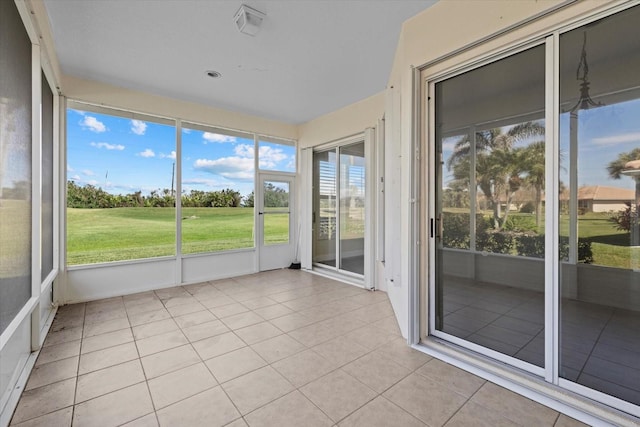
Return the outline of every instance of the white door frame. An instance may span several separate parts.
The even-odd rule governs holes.
[[[290,173],[270,172],[267,173],[259,172],[256,188],[254,203],[256,211],[256,242],[258,261],[257,259],[258,271],[264,271],[287,267],[296,260],[295,248],[297,243],[297,234],[294,225],[295,213],[295,174]],[[270,213],[265,213],[264,206],[264,183],[269,181],[286,182],[289,184],[289,205],[288,209],[289,217],[289,242],[285,244],[264,245],[264,218]]]

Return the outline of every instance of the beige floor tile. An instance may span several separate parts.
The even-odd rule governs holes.
[[[289,332],[289,335],[308,347],[312,347],[335,338],[340,335],[339,333],[320,323],[315,323]],[[275,321],[272,321],[275,325],[279,327]]]
[[[472,402],[467,402],[446,424],[447,427],[511,427],[515,427],[519,425],[507,419]]]
[[[136,359],[139,357],[137,349],[134,343],[132,342],[85,354],[81,355],[78,372],[79,375],[85,374],[90,372]]]
[[[206,310],[206,307],[199,302],[193,297],[193,301],[188,303],[179,305],[166,307],[173,317],[175,317],[200,311]]]
[[[277,302],[266,296],[262,296],[257,298],[247,300],[242,302],[242,304],[251,310],[253,310],[277,304]]]
[[[203,363],[199,363],[155,378],[148,382],[149,387],[153,401],[156,410],[167,406],[184,399],[200,393],[217,385],[216,381]]]
[[[145,381],[145,377],[139,360],[134,360],[89,373],[78,377],[77,384],[75,402],[80,403],[93,398]]]
[[[209,369],[220,383],[225,382],[260,368],[267,364],[254,350],[249,347],[245,347],[210,359],[205,362]]]
[[[158,427],[159,425],[157,418],[156,413],[151,413],[122,425],[121,427]]]
[[[401,332],[395,315],[394,316],[390,316],[386,318],[373,322],[371,325],[385,332],[390,333],[399,337],[401,336]]]
[[[186,345],[141,358],[141,361],[144,369],[145,375],[148,380],[173,371],[192,365],[201,361],[197,354],[190,345]]]
[[[47,347],[81,339],[83,334],[83,326],[78,327],[60,330],[56,332],[50,332],[44,342],[43,347]]]
[[[267,320],[269,320],[284,316],[288,314],[294,313],[294,311],[280,304],[272,305],[252,310],[257,314]]]
[[[385,397],[394,403],[429,425],[436,426],[442,425],[466,402],[467,398],[444,387],[440,384],[420,375],[413,373],[384,393]]]
[[[369,349],[374,349],[383,345],[398,337],[396,335],[380,330],[379,328],[372,325],[367,325],[347,333],[344,336],[350,340]]]
[[[249,414],[245,417],[248,423],[252,427],[268,427],[272,426],[287,427],[300,427],[298,426],[312,427],[333,426],[333,421],[329,418],[298,391],[296,390],[264,406]]]
[[[216,387],[157,411],[160,426],[164,427],[166,426],[197,427],[203,426],[203,420],[206,420],[206,425],[210,427],[223,426],[240,417],[240,415],[232,403],[220,387]]]
[[[225,426],[226,427],[248,427],[248,425],[244,420],[243,418],[240,418]]]
[[[246,327],[255,324],[265,321],[260,316],[250,311],[249,312],[237,314],[235,315],[222,318],[222,320],[230,329],[234,330]]]
[[[281,335],[252,345],[252,348],[264,359],[268,362],[272,363],[302,351],[306,349],[306,347],[287,335]]]
[[[272,324],[273,324],[280,329],[285,332],[290,332],[310,325],[314,323],[313,320],[301,314],[293,312],[293,313],[286,315],[270,320]]]
[[[383,397],[379,396],[344,419],[339,425],[341,427],[386,427],[391,426],[414,427],[423,427],[426,425],[407,412],[392,403]]]
[[[197,298],[204,307],[211,309],[234,304],[238,303],[234,299],[229,296],[225,295],[216,296],[205,298]],[[218,318],[219,317],[214,311],[214,313]]]
[[[382,346],[375,350],[398,364],[407,368],[408,369],[413,370],[417,369],[433,358],[419,351],[410,348],[407,344],[406,339],[399,337]]]
[[[587,425],[577,420],[567,416],[563,414],[560,414],[554,426],[555,427],[586,427]]]
[[[167,300],[174,297],[181,297],[179,296],[187,297],[191,295],[184,289],[180,286],[175,286],[177,287],[172,287],[160,289],[154,291],[157,296],[162,300]]]
[[[171,318],[161,320],[152,322],[136,326],[132,328],[133,334],[135,339],[138,340],[161,334],[168,332],[179,330],[177,323]]]
[[[471,401],[484,407],[493,412],[520,424],[542,426],[547,425],[552,426],[556,419],[558,413],[551,409],[540,404],[487,381],[471,399]]]
[[[49,332],[56,332],[62,330],[69,329],[77,327],[82,327],[84,323],[84,314],[81,313],[77,315],[72,315],[64,316],[56,315],[56,316],[52,325]]]
[[[338,366],[334,363],[316,353],[312,350],[306,350],[286,358],[273,363],[272,366],[295,386],[300,387],[336,369]]]
[[[68,407],[63,409],[18,424],[10,424],[14,427],[70,427],[72,421],[73,407]]]
[[[254,344],[264,340],[278,336],[284,333],[270,323],[265,321],[260,323],[236,330],[235,333],[244,341],[248,344]]]
[[[84,325],[83,338],[94,336],[122,329],[129,328],[130,326],[128,318],[124,317],[97,323]]]
[[[183,329],[184,333],[191,342],[197,341],[214,336],[222,334],[229,331],[226,325],[219,320],[214,320],[208,322],[188,327]]]
[[[98,425],[102,427],[117,426],[133,420],[145,415],[153,412],[154,410],[146,383],[140,383],[96,398],[82,403],[75,406],[73,420],[74,427],[79,427],[86,426],[93,427]]]
[[[176,317],[174,319],[179,326],[179,327],[183,329],[194,326],[204,323],[216,320],[216,317],[209,311],[205,310]]]
[[[164,310],[165,307],[159,299],[150,300],[143,303],[126,305],[126,310],[129,317],[144,314],[153,311]]]
[[[209,311],[219,318],[229,317],[237,314],[244,313],[250,310],[240,303],[233,303],[209,308]]]
[[[283,377],[272,368],[267,366],[232,380],[223,384],[222,386],[240,412],[244,415],[284,395],[293,390],[293,386]]]
[[[299,390],[335,422],[339,421],[365,404],[375,398],[377,394],[371,389],[339,369],[310,383]]]
[[[122,344],[134,341],[132,332],[130,328],[127,328],[107,333],[82,339],[82,346],[81,353],[87,353],[100,350]]]
[[[42,348],[36,362],[36,366],[76,356],[80,355],[81,340],[67,342]]]
[[[175,307],[180,305],[191,304],[192,304],[198,301],[190,295],[188,296],[178,296],[163,300],[163,304],[164,304],[166,308]]]
[[[162,308],[162,309],[150,311],[138,314],[133,315],[129,315],[129,319],[132,326],[133,327],[153,322],[167,319],[171,318],[171,315],[166,309]]]
[[[380,394],[410,374],[410,370],[397,364],[389,359],[379,354],[374,353],[370,353],[344,366],[343,370],[374,390]]]
[[[24,390],[29,390],[35,388],[40,387],[77,376],[79,356],[75,356],[67,359],[64,359],[49,363],[39,365],[33,368],[28,381]]]
[[[339,366],[345,365],[369,352],[368,349],[341,336],[313,347],[312,349],[319,354]]]
[[[85,317],[85,326],[96,323],[100,323],[117,319],[127,317],[127,312],[123,306],[117,308],[103,311],[96,312],[91,314],[87,313]]]
[[[192,344],[200,357],[205,360],[233,351],[246,346],[246,344],[232,332],[226,333],[195,342]]]
[[[436,359],[432,359],[416,371],[417,373],[425,376],[452,390],[457,392],[467,397],[471,397],[485,382],[485,380],[451,365]]]
[[[141,357],[160,352],[172,348],[178,347],[182,345],[188,344],[188,340],[180,330],[177,330],[142,339],[136,341],[136,346]]]
[[[76,382],[76,378],[72,378],[49,385],[23,392],[12,419],[12,423],[18,423],[32,419],[73,405]]]

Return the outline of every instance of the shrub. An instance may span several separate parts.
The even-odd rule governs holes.
[[[530,201],[528,201],[520,208],[519,212],[522,213],[535,213],[536,208],[534,203]]]
[[[616,229],[620,231],[625,231],[629,232],[634,225],[638,224],[638,213],[635,208],[630,203],[626,203],[626,208],[617,212],[608,219],[616,225]]]

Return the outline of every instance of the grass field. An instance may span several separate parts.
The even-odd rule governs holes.
[[[175,208],[124,208],[102,209],[79,209],[67,208],[67,264],[72,265],[85,264],[175,255]],[[248,248],[254,247],[253,226],[253,208],[182,208],[182,254],[188,254]],[[279,243],[288,240],[288,215],[270,215],[266,232],[268,243]]]
[[[594,264],[598,265],[628,269],[633,267],[632,262],[637,266],[640,258],[640,248],[630,248],[630,233],[617,230],[615,224],[609,221],[610,213],[586,213],[578,217],[578,239],[591,241],[594,260]],[[562,215],[560,221],[560,236],[568,236],[569,222],[568,215]],[[535,218],[533,214],[517,213],[511,212],[509,218],[529,218],[532,224]],[[457,213],[469,213],[469,209],[453,208],[446,208],[446,212]],[[544,233],[544,216],[537,231],[540,235]],[[488,217],[492,215],[489,210],[479,212]]]

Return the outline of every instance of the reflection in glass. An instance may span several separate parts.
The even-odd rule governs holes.
[[[340,147],[340,259],[340,269],[359,274],[364,274],[364,240],[365,218],[365,150],[364,141],[356,144]]]
[[[640,21],[640,6],[628,10],[560,35],[560,200],[560,245],[569,247],[560,253],[562,261],[560,273],[561,293],[560,377],[564,378],[640,406],[640,262],[640,251],[636,235],[638,231],[636,216],[640,185],[634,161],[640,160],[640,151],[638,117],[640,113],[640,42],[637,28]]]
[[[313,157],[313,171],[314,175],[313,194],[314,215],[313,220],[313,262],[319,263],[336,267],[336,228],[337,222],[336,218],[337,204],[337,200],[336,193],[337,189],[336,176],[336,155],[335,151],[327,151],[323,152],[314,152]]]
[[[545,185],[544,68],[544,46],[538,46],[436,84],[436,130],[437,152],[440,156],[436,202],[437,219],[433,227],[437,235],[436,272],[436,330],[481,347],[539,366],[544,366],[544,214],[543,197]]]
[[[263,241],[265,245],[284,244],[289,242],[290,218],[289,208],[290,198],[289,182],[273,181],[265,181],[263,187],[263,193],[264,207],[263,214],[264,226]]]

